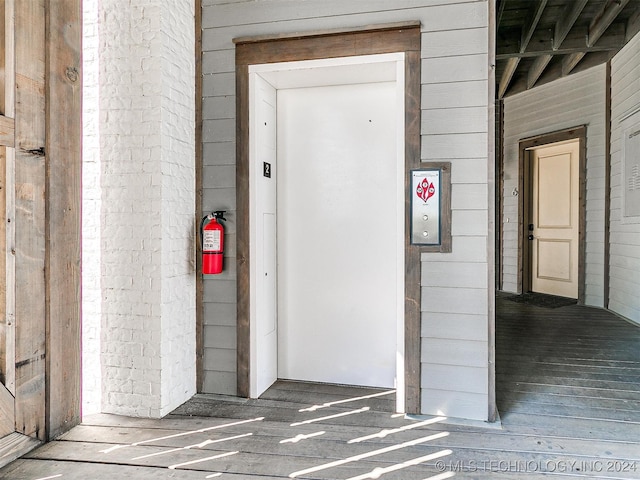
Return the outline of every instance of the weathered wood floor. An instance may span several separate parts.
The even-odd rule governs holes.
[[[132,419],[107,415],[96,415],[58,440],[45,445],[0,470],[0,479],[22,480],[75,479],[269,479],[295,478],[310,479],[365,479],[402,480],[554,478],[640,479],[640,329],[601,310],[575,306],[549,309],[517,304],[500,297],[497,341],[498,402],[503,425],[461,424],[450,419],[431,417],[409,419],[393,415],[393,394],[379,390],[280,382],[259,400],[200,395],[163,420]]]

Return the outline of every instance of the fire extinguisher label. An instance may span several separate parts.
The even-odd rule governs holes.
[[[203,251],[221,251],[221,230],[205,230],[203,234]]]

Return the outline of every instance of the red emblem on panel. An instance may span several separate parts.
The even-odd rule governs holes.
[[[435,188],[432,182],[431,182],[426,178],[424,178],[421,183],[418,184],[416,191],[417,196],[425,202],[435,194]]]

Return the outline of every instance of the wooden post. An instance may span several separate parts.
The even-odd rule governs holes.
[[[611,103],[612,99],[611,92],[611,61],[606,62],[605,110],[605,184],[604,193],[605,197],[604,218],[604,241],[603,308],[609,309],[610,294],[611,248],[610,238],[611,202],[611,115]]]
[[[16,403],[16,429],[19,433],[45,440],[45,300],[46,293],[44,269],[45,261],[45,103],[44,91],[45,71],[45,15],[44,0],[16,1],[15,10],[16,89],[15,155],[16,227],[15,261],[16,335],[15,345]]]
[[[195,34],[196,38],[195,53],[196,57],[195,66],[195,167],[196,174],[195,195],[196,204],[195,209],[195,229],[199,228],[198,222],[202,217],[203,185],[202,171],[203,165],[203,116],[202,41],[202,0],[195,0]],[[203,391],[204,379],[204,285],[201,273],[201,256],[198,249],[196,255],[196,389],[199,393]],[[199,238],[200,232],[196,230],[195,237]]]
[[[0,5],[0,21],[4,25],[3,33],[0,37],[1,63],[3,71],[0,77],[0,199],[0,405],[0,438],[15,431],[15,323],[14,256],[12,251],[15,237],[14,233],[15,193],[14,182],[15,148],[14,96],[15,86],[14,57],[14,0],[1,0]]]
[[[4,253],[6,249],[6,194],[7,188],[6,173],[6,147],[4,143],[0,141],[0,384],[5,384],[6,378],[7,364],[12,362],[7,362],[7,331],[9,327],[7,323],[6,308],[6,259]],[[3,27],[3,35],[0,35],[0,116],[5,116],[5,109],[6,91],[7,89],[5,71],[6,55],[6,33]],[[5,0],[0,0],[0,21],[4,26],[5,14]],[[2,408],[0,403],[0,414],[8,415]],[[0,437],[3,431],[0,427]]]
[[[15,426],[17,432],[42,440],[53,438],[80,421],[80,254],[81,84],[80,63],[81,41],[80,0],[34,0],[15,2],[15,161],[7,154],[7,179],[15,178],[14,188],[7,189],[15,192],[15,219],[7,213],[7,225],[13,224],[16,232],[7,236],[7,307],[15,308]],[[15,305],[10,305],[10,292],[15,292]],[[6,101],[7,113],[13,102]],[[9,169],[15,165],[15,174]]]
[[[82,131],[81,116],[82,85],[81,64],[81,0],[48,0],[46,12],[47,25],[46,64],[46,217],[45,231],[46,329],[46,398],[47,438],[54,438],[80,422],[81,324],[81,144]]]
[[[496,147],[495,120],[496,116],[495,109],[495,46],[496,42],[495,35],[496,1],[489,0],[489,83],[488,98],[488,140],[487,163],[488,173],[487,177],[488,185],[488,204],[489,208],[488,217],[489,221],[488,230],[487,254],[488,276],[487,284],[488,294],[488,336],[488,407],[487,418],[489,422],[496,422],[497,416],[496,383],[495,362],[496,358],[495,345],[495,312],[496,306],[495,287],[496,256],[501,254],[495,250],[497,229],[496,212]]]

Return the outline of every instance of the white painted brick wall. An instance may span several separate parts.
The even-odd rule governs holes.
[[[100,412],[101,406],[100,326],[101,320],[100,232],[100,211],[101,207],[100,184],[99,132],[98,47],[98,0],[84,0],[83,5],[83,192],[82,239],[83,257],[82,280],[83,312],[82,341],[83,354],[82,409],[83,415]]]
[[[162,210],[165,214],[162,225],[162,331],[162,396],[161,411],[166,414],[195,393],[195,347],[196,341],[195,318],[195,253],[194,249],[195,165],[195,63],[194,2],[182,0],[178,2],[165,1],[161,21],[161,30],[163,37],[161,54],[163,78],[161,101],[162,123],[161,144],[163,155],[162,170]],[[181,378],[194,379],[190,382],[174,381]]]
[[[195,289],[193,216],[195,199],[194,142],[194,6],[190,1],[135,0],[125,3],[114,0],[103,0],[100,4],[100,100],[100,139],[102,203],[101,223],[102,235],[102,412],[157,418],[168,413],[195,393]]]

